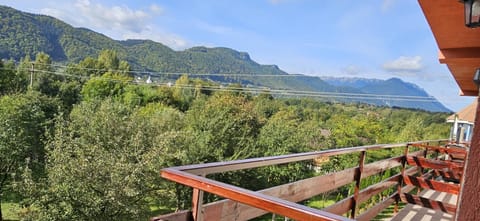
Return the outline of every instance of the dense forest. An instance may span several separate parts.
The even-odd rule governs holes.
[[[245,93],[240,90],[207,90],[214,83],[182,76],[172,85],[157,86],[135,82],[128,62],[120,59],[114,50],[104,50],[97,58],[90,57],[62,68],[55,67],[47,54],[39,52],[34,59],[26,57],[18,64],[12,61],[1,61],[0,67],[0,201],[2,206],[15,205],[13,218],[24,220],[132,220],[145,219],[155,213],[190,207],[190,190],[160,178],[158,173],[161,168],[178,165],[230,160],[380,143],[390,143],[448,137],[449,126],[445,123],[446,114],[404,109],[384,108],[361,104],[345,104],[322,102],[306,98],[300,99],[275,98],[269,92]],[[215,175],[215,179],[253,189],[259,189],[307,177],[314,172],[311,167],[298,165],[279,168],[273,167]],[[330,170],[347,165],[352,159],[345,157],[329,161],[321,168]],[[181,85],[195,85],[187,88]],[[237,89],[241,85],[231,85]]]

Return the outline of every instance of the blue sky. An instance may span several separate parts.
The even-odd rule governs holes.
[[[292,74],[302,74],[318,76],[336,76],[386,79],[396,77],[417,84],[452,110],[458,110],[469,104],[474,98],[459,96],[459,89],[446,67],[438,62],[438,49],[428,25],[416,0],[337,0],[333,1],[303,0],[140,0],[133,1],[111,0],[100,1],[90,0],[44,0],[40,1],[26,0],[0,0],[0,4],[10,6],[23,11],[50,15],[61,19],[77,27],[85,27],[104,34],[115,39],[127,39],[131,38],[150,39],[163,43],[177,50],[182,50],[189,47],[202,45],[210,47],[228,47],[249,53],[252,59],[263,64],[276,64],[282,69]]]

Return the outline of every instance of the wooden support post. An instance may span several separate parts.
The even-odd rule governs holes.
[[[396,214],[399,210],[398,206],[399,208],[400,197],[402,193],[403,179],[405,176],[405,168],[408,155],[409,144],[408,144],[405,146],[404,155],[402,159],[401,173],[401,177],[398,182],[397,189],[397,196],[395,199],[394,213]]]
[[[204,192],[201,190],[195,188],[194,190],[193,188],[192,206],[192,210],[193,220],[196,221],[203,221],[203,209],[202,211],[203,203],[203,198]],[[201,176],[205,177],[205,175],[203,175]]]
[[[352,206],[351,211],[351,218],[354,219],[356,215],[357,209],[358,206],[359,208],[359,196],[362,173],[364,168],[364,163],[366,155],[366,151],[362,151],[360,152],[359,161],[359,165],[355,173],[355,185],[353,201],[351,205]]]
[[[480,216],[480,190],[479,192],[480,184],[479,180],[480,174],[480,109],[480,105],[477,105],[474,129],[471,145],[469,150],[466,156],[464,170],[461,183],[461,190],[457,204],[457,212],[455,218],[457,220],[477,220]],[[480,100],[480,96],[476,99]]]
[[[424,168],[422,167],[418,167],[418,171],[420,176],[423,176],[424,174]],[[427,158],[428,154],[428,148],[425,148],[424,152],[423,153],[423,157],[426,158]],[[420,194],[422,188],[421,187],[417,187],[417,194]],[[429,144],[427,141],[426,146],[429,146]],[[437,152],[437,158],[438,156],[438,150]],[[405,179],[405,177],[402,178]]]
[[[204,193],[203,191],[198,189],[194,189],[193,191],[192,208],[192,213],[194,221],[203,221],[203,212],[202,214],[203,198]]]

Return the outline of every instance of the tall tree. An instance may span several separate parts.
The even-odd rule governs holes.
[[[41,52],[36,55],[35,61],[30,65],[32,65],[33,83],[33,89],[41,92],[42,93],[52,97],[57,95],[59,91],[61,77],[55,71],[55,69],[52,65],[52,61],[49,55]]]
[[[14,95],[10,96],[3,96],[0,100],[0,204],[4,192],[15,177],[14,174],[21,174],[21,168],[35,164],[43,164],[43,143],[42,145],[43,130],[46,120],[45,114],[40,105],[35,101],[35,97],[31,97],[23,95]],[[0,205],[0,220],[2,220],[1,211]]]
[[[14,62],[12,60],[8,61],[5,62],[0,60],[0,95],[17,93],[25,91],[26,86],[25,88],[26,83],[17,73]]]
[[[33,206],[38,212],[31,215],[37,220],[132,220],[144,219],[149,210],[149,204],[154,198],[168,203],[172,198],[165,185],[158,175],[158,170],[167,164],[167,156],[172,146],[168,143],[174,140],[175,132],[181,124],[181,113],[170,108],[149,107],[135,113],[119,102],[109,99],[81,103],[72,110],[69,121],[61,119],[56,128],[55,136],[51,142],[48,151],[48,160],[46,170],[48,175],[44,185],[40,188],[43,192]]]

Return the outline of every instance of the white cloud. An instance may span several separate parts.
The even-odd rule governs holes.
[[[106,35],[112,38],[121,40],[132,39],[150,39],[164,44],[175,49],[185,49],[188,45],[186,40],[178,35],[167,31],[155,24],[154,18],[158,18],[163,14],[164,10],[160,5],[153,4],[143,10],[135,9],[130,8],[124,5],[117,5],[107,6],[88,0],[76,0],[73,7],[60,4],[56,5],[56,7],[44,8],[40,10],[42,14],[46,14],[61,19],[70,24],[77,27],[85,27]]]
[[[74,5],[87,20],[98,27],[105,28],[124,30],[135,32],[140,32],[145,29],[146,23],[146,19],[150,16],[147,12],[140,10],[135,10],[131,9],[126,6],[119,6],[107,7],[100,4],[94,4],[87,0],[79,0]]]
[[[234,31],[232,28],[224,26],[219,25],[215,25],[201,21],[197,21],[195,24],[199,29],[203,30],[219,35],[225,35],[234,33]]]
[[[276,5],[287,1],[288,0],[268,0],[269,3]]]
[[[401,56],[395,60],[391,61],[389,61],[383,64],[383,69],[390,72],[410,73],[414,72],[418,72],[422,70],[423,69],[422,58],[421,56],[408,57],[404,56]]]
[[[342,69],[342,73],[343,73],[349,76],[353,76],[358,75],[362,72],[362,68],[358,66],[354,65],[350,65],[348,66],[347,66],[343,68]]]
[[[150,5],[149,9],[151,10],[149,11],[155,12],[153,13],[159,14],[163,13],[163,8],[156,4],[152,4],[153,5]]]
[[[385,13],[390,10],[393,6],[396,0],[383,0],[381,8],[381,10],[384,14]]]
[[[169,33],[161,30],[157,28],[148,28],[148,29],[141,32],[140,33],[136,32],[128,32],[123,34],[122,37],[124,39],[147,39],[162,43],[176,50],[184,49],[188,47],[189,45],[187,41],[181,37],[175,34]]]
[[[40,13],[43,14],[52,16],[58,18],[64,18],[65,16],[65,15],[64,11],[56,9],[50,8],[44,8],[40,10]]]

